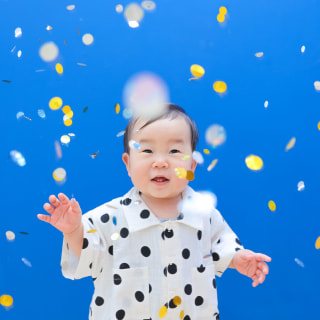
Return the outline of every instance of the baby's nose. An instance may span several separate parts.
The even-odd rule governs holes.
[[[156,161],[154,161],[152,166],[155,168],[168,168],[168,163],[166,159],[161,157],[158,158],[154,160]]]

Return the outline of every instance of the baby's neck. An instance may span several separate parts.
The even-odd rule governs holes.
[[[180,193],[177,197],[173,198],[167,198],[163,199],[159,198],[152,198],[146,197],[142,194],[141,193],[141,197],[145,203],[153,213],[153,214],[159,218],[164,219],[170,219],[174,218],[179,215],[178,205],[179,203],[182,199],[182,195]]]

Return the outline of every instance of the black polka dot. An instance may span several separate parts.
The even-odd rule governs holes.
[[[98,306],[100,306],[104,304],[104,299],[102,297],[98,296],[97,296],[95,300],[95,304]]]
[[[239,239],[237,237],[235,240],[237,244],[242,245]]]
[[[169,230],[167,229],[164,231],[165,237],[170,238],[172,238],[174,234],[173,231],[174,230]]]
[[[202,232],[200,229],[197,234],[198,240],[201,240],[202,236]]]
[[[216,312],[214,315],[216,317],[215,320],[219,320],[220,319],[219,315],[220,314]]]
[[[97,278],[92,278],[94,282]]]
[[[172,298],[169,302],[169,308],[176,308],[177,306],[174,302]]]
[[[113,246],[110,246],[108,249],[109,254],[112,255],[113,255]]]
[[[113,280],[115,285],[119,285],[122,281],[122,280],[119,274],[114,274],[113,276]]]
[[[219,254],[215,252],[214,253],[213,251],[212,256],[213,261],[218,261],[220,258]]]
[[[210,224],[212,224],[211,216],[209,220]]]
[[[69,246],[67,242],[67,246],[66,244],[68,250],[69,250]]]
[[[215,278],[213,278],[212,283],[214,288],[216,289],[216,282]]]
[[[235,251],[237,251],[241,250],[241,248],[235,248]]]
[[[129,234],[129,230],[126,228],[122,228],[120,231],[120,235],[122,238],[126,238]]]
[[[144,245],[141,249],[141,254],[145,257],[149,257],[151,253],[151,251],[149,247],[145,246]]]
[[[191,318],[187,315],[182,319],[185,320],[191,320]]]
[[[136,291],[135,293],[135,297],[138,302],[142,302],[144,299],[144,294],[140,291]]]
[[[92,269],[92,261],[89,266],[90,269]]]
[[[117,320],[121,320],[124,319],[125,315],[125,311],[121,309],[117,311],[116,314],[116,318]]]
[[[83,238],[83,244],[82,249],[86,249],[88,247],[89,243],[88,239],[87,238]]]
[[[100,218],[100,219],[103,223],[107,223],[109,221],[110,217],[108,213],[103,214]]]
[[[217,243],[218,245],[221,241],[222,240],[218,239]]]
[[[90,224],[94,224],[92,218],[88,218],[88,220],[92,223]]]
[[[119,269],[129,269],[130,268],[129,264],[125,263],[121,263],[119,267]]]
[[[177,219],[178,220],[182,220],[184,218],[184,214],[182,213],[180,213]]]
[[[192,292],[192,288],[191,284],[187,284],[184,288],[184,290],[185,294],[190,295]]]
[[[152,287],[150,283],[149,285],[149,293],[151,293],[152,289]]]
[[[164,230],[161,234],[162,239],[165,240],[165,237]]]
[[[205,271],[205,267],[201,264],[200,267],[197,268],[198,272],[203,273]]]
[[[149,217],[150,215],[150,214],[149,210],[145,209],[141,211],[140,216],[142,219],[145,219]]]
[[[195,299],[195,305],[198,306],[202,305],[204,301],[202,297],[201,296],[197,296]]]
[[[185,248],[184,250],[183,248],[182,255],[184,259],[188,259],[190,257],[190,253],[189,249]]]
[[[167,276],[167,267],[165,267],[164,270],[164,275]]]
[[[171,274],[175,274],[177,271],[177,266],[176,265],[172,263],[173,264],[169,264],[168,268],[168,272]]]
[[[127,198],[123,200],[122,203],[123,205],[127,206],[131,203],[131,199],[129,198]]]

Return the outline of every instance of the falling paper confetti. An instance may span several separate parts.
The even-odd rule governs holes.
[[[255,53],[255,55],[258,59],[259,58],[263,57],[264,53],[262,52],[259,52]]]
[[[223,126],[217,124],[213,124],[206,129],[205,136],[206,142],[214,148],[223,144],[226,140],[226,134],[225,130]]]
[[[210,172],[216,165],[218,161],[218,159],[214,159],[208,167],[207,170],[208,171]]]
[[[75,5],[69,5],[65,8],[70,11],[71,11],[75,9]]]
[[[20,49],[17,53],[17,57],[20,58],[22,55],[22,51]]]
[[[190,70],[191,73],[194,77],[198,78],[202,77],[205,73],[205,72],[204,68],[200,65],[196,64],[192,64],[194,65],[191,65]]]
[[[12,81],[8,80],[2,80],[2,82],[9,83],[13,82]]]
[[[70,142],[70,136],[68,135],[64,135],[62,136],[61,136],[60,140],[63,145],[68,146],[68,145]]]
[[[125,7],[124,14],[124,16],[128,23],[131,28],[135,28],[139,26],[139,21],[140,23],[144,16],[144,12],[140,5],[136,3],[131,3]]]
[[[92,229],[88,231],[86,232],[88,233],[96,233],[97,231],[97,229]]]
[[[58,168],[54,170],[53,175],[54,180],[56,181],[58,185],[61,185],[65,183],[66,181],[66,170],[63,168]]]
[[[65,115],[66,114],[71,111],[71,107],[69,105],[65,105],[62,109],[62,111]]]
[[[20,38],[22,35],[22,29],[19,27],[18,26],[15,30],[15,38]]]
[[[45,111],[42,109],[38,109],[38,116],[43,119],[46,117]]]
[[[82,112],[84,113],[88,110],[88,106],[86,106],[83,110]]]
[[[64,119],[64,125],[69,127],[70,126],[71,126],[73,122],[72,119],[69,118],[65,116]]]
[[[315,81],[314,83],[314,87],[316,91],[320,91],[320,81]]]
[[[8,241],[13,241],[15,239],[15,235],[14,232],[10,231],[7,231],[6,233],[6,237]]]
[[[245,162],[248,168],[254,171],[261,170],[263,167],[263,160],[258,156],[254,155],[250,155],[246,157]]]
[[[150,1],[147,0],[143,1],[142,1],[141,5],[143,9],[148,10],[146,11],[151,11],[155,9],[156,7],[156,5],[154,1]]]
[[[49,31],[53,29],[49,24],[46,28],[47,31]]]
[[[161,318],[161,319],[165,317],[167,312],[167,308],[168,309],[166,305],[165,305],[161,307],[159,311],[159,318]]]
[[[202,164],[204,161],[204,159],[201,153],[197,151],[193,151],[192,156],[195,161],[199,164]]]
[[[33,267],[32,266],[31,262],[26,259],[27,258],[23,258],[21,259],[24,264],[29,267]]]
[[[127,108],[125,108],[122,113],[123,117],[126,119],[130,119],[132,117],[133,113],[133,111]]]
[[[120,131],[119,133],[117,133],[116,137],[120,137],[124,135],[126,131],[124,130]]]
[[[83,35],[82,38],[82,42],[86,45],[91,45],[93,43],[94,39],[94,37],[89,33],[87,33]]]
[[[56,59],[59,53],[59,50],[57,46],[54,42],[47,42],[40,47],[39,54],[42,60],[43,60],[46,62],[50,62]]]
[[[97,152],[96,152],[91,155],[88,155],[93,159],[95,159],[97,156],[99,152],[98,150]]]
[[[8,295],[3,295],[1,296],[0,297],[0,304],[4,306],[4,307],[8,307],[12,306],[13,302],[13,300],[12,296]]]
[[[217,20],[219,23],[223,23],[225,20],[225,15],[220,13],[217,15]]]
[[[210,155],[210,150],[208,149],[203,149],[203,152],[208,155],[209,153]]]
[[[219,9],[219,13],[223,14],[224,15],[228,14],[227,13],[227,8],[223,6],[222,5]]]
[[[315,244],[315,248],[318,249],[320,249],[320,235],[316,240]]]
[[[302,181],[298,182],[298,183],[297,187],[298,191],[303,191],[305,189],[305,185],[303,181]]]
[[[116,5],[115,9],[117,13],[122,13],[123,11],[123,6],[121,4],[117,4],[119,5]]]
[[[304,264],[300,259],[296,258],[293,260],[301,267],[305,267]]]
[[[55,148],[55,152],[57,159],[61,159],[62,157],[62,152],[60,144],[58,141],[56,141],[54,142]]]
[[[121,104],[117,103],[115,105],[115,110],[116,114],[119,114],[120,110],[120,105]]]
[[[216,81],[215,83],[214,81],[213,87],[214,91],[216,91],[218,93],[225,93],[227,89],[227,86],[225,82],[223,81]]]
[[[59,63],[58,62],[55,66],[56,71],[58,74],[62,74],[63,72],[63,66]]]
[[[285,151],[287,151],[291,149],[295,146],[296,140],[296,138],[294,137],[292,138],[291,138],[287,145],[286,144]]]
[[[24,157],[19,151],[14,150],[13,149],[10,153],[11,158],[13,162],[20,166],[21,166],[21,167],[26,165],[26,161]]]
[[[304,53],[306,48],[304,45],[301,47],[301,53]]]
[[[267,108],[269,104],[270,103],[266,100],[264,103],[264,107]]]
[[[59,97],[53,97],[49,102],[49,106],[51,110],[56,110],[60,109],[63,103],[62,99]]]
[[[133,140],[130,140],[129,143],[129,147],[133,149],[139,150],[141,149],[141,145],[137,142]]]
[[[276,209],[276,205],[274,201],[270,200],[268,203],[268,206],[271,211],[275,211]]]

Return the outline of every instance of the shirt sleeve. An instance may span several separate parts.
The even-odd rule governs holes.
[[[211,217],[211,248],[212,258],[215,265],[215,271],[216,275],[220,277],[223,273],[228,267],[234,255],[238,250],[243,249],[243,247],[237,236],[231,229],[225,221],[218,210],[213,210]]]
[[[62,272],[63,276],[72,280],[90,276],[96,278],[100,272],[106,256],[107,245],[104,239],[100,234],[99,229],[94,221],[93,210],[82,216],[83,230],[83,247],[81,253],[80,258],[75,255],[73,251],[69,247],[64,237],[63,241],[61,263]]]

